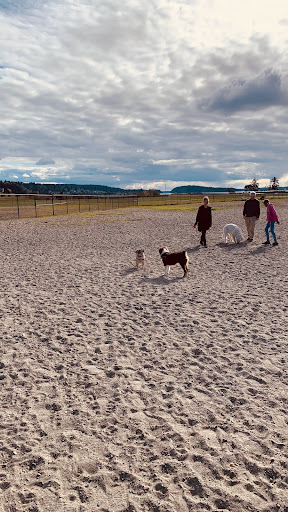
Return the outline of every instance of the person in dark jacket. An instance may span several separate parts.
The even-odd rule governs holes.
[[[209,199],[207,196],[203,198],[203,205],[200,206],[198,210],[196,220],[194,226],[195,229],[198,223],[198,231],[201,232],[201,236],[200,243],[202,246],[207,247],[206,238],[206,232],[212,225],[212,215],[211,211],[212,209],[209,205]]]
[[[256,221],[260,218],[260,202],[256,198],[256,192],[251,191],[249,200],[245,201],[243,211],[243,217],[245,221],[248,236],[247,241],[252,241],[254,237],[254,233],[255,225]]]

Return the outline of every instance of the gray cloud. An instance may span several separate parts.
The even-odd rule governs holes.
[[[201,107],[209,111],[218,110],[222,110],[226,112],[231,112],[241,110],[256,110],[279,105],[287,105],[288,96],[287,91],[283,89],[280,74],[270,69],[259,76],[249,79],[240,78],[233,81],[230,85],[223,88],[214,93],[209,99],[202,102]]]
[[[187,35],[182,32],[182,22],[187,24],[186,15],[179,9],[182,5],[190,10],[191,2],[181,3],[178,10],[161,9],[157,0],[144,0],[141,4],[128,0],[123,5],[110,0],[72,2],[51,0],[44,3],[34,0],[4,2],[0,2],[0,29],[4,42],[0,51],[0,87],[1,101],[0,124],[0,154],[7,155],[0,165],[1,176],[15,171],[15,161],[9,163],[9,157],[19,158],[18,175],[38,173],[42,180],[84,182],[109,184],[114,180],[121,185],[142,181],[164,180],[225,182],[232,176],[239,179],[245,178],[252,168],[262,176],[266,174],[285,175],[287,119],[287,79],[283,71],[287,66],[287,54],[283,48],[274,47],[268,35],[254,35],[244,42],[232,39],[225,46],[205,47],[193,39],[194,17],[190,18]],[[53,160],[42,155],[53,155]],[[167,162],[162,165],[155,165],[160,161]],[[175,18],[180,25],[175,27]]]
[[[42,158],[36,162],[35,165],[41,166],[44,165],[54,165],[55,163],[56,162],[52,159],[46,158]]]

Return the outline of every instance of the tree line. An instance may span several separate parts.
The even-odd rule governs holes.
[[[160,195],[160,191],[156,190],[148,190],[138,189],[140,190],[125,189],[100,185],[88,185],[66,184],[62,184],[28,183],[8,181],[0,181],[0,193],[9,194],[32,194],[63,195],[61,194],[70,195],[134,195],[151,196]]]
[[[251,181],[251,183],[247,185],[245,185],[244,189],[247,190],[255,191],[259,190],[259,184],[255,178]],[[275,190],[279,189],[279,180],[275,177],[274,177],[270,179],[270,184],[268,188],[268,190]]]

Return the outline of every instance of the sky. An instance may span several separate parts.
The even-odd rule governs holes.
[[[0,0],[0,180],[52,183],[98,184],[126,188],[156,188],[169,191],[176,186],[192,184],[241,188],[255,177],[261,186],[267,186],[271,178],[277,176],[281,186],[288,186],[288,13],[287,0],[182,0],[7,0]]]

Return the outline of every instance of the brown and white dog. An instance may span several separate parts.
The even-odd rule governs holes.
[[[162,260],[165,267],[165,275],[168,275],[170,270],[170,266],[174,265],[178,263],[180,264],[184,272],[184,276],[182,277],[185,277],[188,271],[188,264],[189,260],[187,252],[185,251],[174,253],[170,253],[167,247],[166,246],[159,248],[159,252]]]
[[[144,268],[145,262],[145,257],[144,250],[140,249],[142,250],[136,250],[136,266],[138,270],[139,265],[142,265],[142,268]]]

